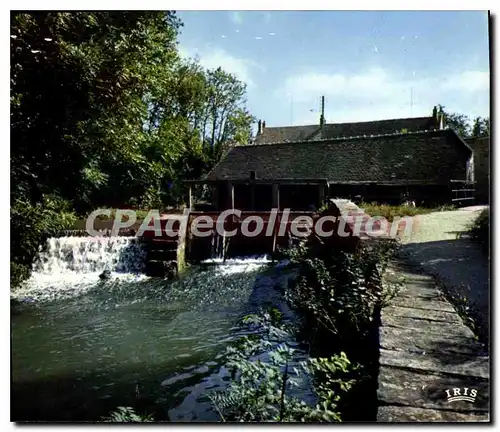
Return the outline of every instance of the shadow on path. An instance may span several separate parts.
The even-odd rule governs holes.
[[[482,252],[477,244],[467,239],[456,239],[454,240],[446,240],[407,244],[402,246],[400,257],[417,266],[426,273],[435,277],[438,283],[457,309],[471,317],[475,324],[475,330],[482,341],[487,345],[489,340],[490,296],[489,284],[490,280],[489,259]]]

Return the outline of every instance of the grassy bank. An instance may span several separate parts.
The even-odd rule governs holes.
[[[373,203],[369,203],[362,202],[358,206],[371,216],[379,216],[383,217],[391,223],[395,217],[414,216],[439,211],[453,210],[455,208],[450,205],[435,207],[415,207],[400,205],[392,205]]]

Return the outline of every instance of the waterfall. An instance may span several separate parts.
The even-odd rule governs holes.
[[[137,281],[147,278],[143,273],[145,262],[145,249],[138,239],[134,237],[83,237],[69,236],[48,239],[44,247],[42,247],[34,264],[31,277],[10,294],[12,299],[30,302],[35,301],[50,301],[63,298],[69,298],[89,292],[100,280],[99,275],[105,270],[110,270],[112,274],[112,280]]]
[[[211,240],[211,252],[210,259],[220,259],[224,260],[226,256],[227,241],[226,236],[222,235],[222,236],[214,229]]]
[[[10,294],[12,299],[29,302],[49,301],[83,295],[95,289],[100,292],[114,292],[122,287],[132,295],[136,291],[131,287],[136,286],[139,291],[148,291],[143,283],[151,279],[144,274],[146,253],[143,243],[135,237],[86,237],[68,236],[48,239],[45,246],[41,249],[34,265],[31,277]],[[205,284],[209,286],[220,283],[223,278],[238,274],[250,274],[271,262],[268,256],[246,257],[235,259],[223,259],[222,236],[216,241],[221,245],[213,250],[217,252],[216,258],[208,260],[215,264],[214,272]],[[165,282],[161,279],[150,283],[158,285],[158,291],[163,297],[165,294]],[[98,276],[105,270],[111,271],[111,279],[102,281]],[[185,280],[175,282],[183,286],[189,285],[190,277]],[[192,291],[192,287],[185,287],[188,293]],[[203,273],[200,277],[207,277],[208,273]]]
[[[66,273],[70,272],[85,273],[101,272],[105,270],[123,273],[141,273],[144,269],[144,262],[145,250],[136,237],[120,237],[67,237],[49,238],[45,248],[41,250],[34,266],[34,273],[51,274]]]

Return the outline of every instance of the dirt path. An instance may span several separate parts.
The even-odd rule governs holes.
[[[479,335],[486,343],[489,339],[489,260],[476,243],[466,239],[458,239],[457,235],[467,230],[468,225],[477,217],[484,206],[475,206],[452,211],[439,212],[416,216],[414,221],[412,235],[402,239],[403,247],[401,256],[413,264],[419,265],[426,273],[435,276],[446,292],[454,298],[454,304],[462,303],[469,308],[469,314],[475,321]]]

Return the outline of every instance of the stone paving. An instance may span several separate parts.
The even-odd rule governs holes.
[[[393,262],[386,274],[386,278],[404,277],[404,287],[388,306],[382,310],[380,333],[380,361],[378,397],[379,401],[377,422],[480,422],[489,421],[489,355],[470,329],[466,327],[452,305],[444,299],[432,277],[423,273],[420,267],[405,260]],[[475,396],[472,401],[448,401],[448,395]]]
[[[460,238],[485,206],[473,206],[451,211],[438,212],[416,216],[414,224],[414,228],[410,237],[402,239],[403,246],[402,251],[406,260],[420,266],[427,273],[435,277],[450,296],[461,302],[469,307],[469,314],[475,321],[479,333],[483,341],[487,342],[489,338],[490,289],[489,268],[490,262],[477,243],[465,238]]]

